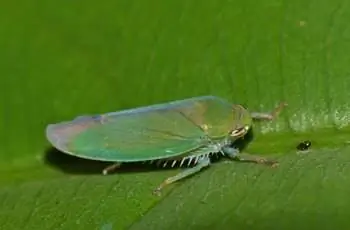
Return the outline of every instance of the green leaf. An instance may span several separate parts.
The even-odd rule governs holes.
[[[279,0],[259,1],[231,1],[225,0],[209,1],[161,0],[141,1],[120,0],[114,1],[67,1],[51,2],[39,0],[30,2],[20,1],[2,3],[0,9],[0,89],[2,96],[0,111],[0,202],[1,206],[0,229],[103,229],[173,229],[219,228],[279,229],[344,228],[349,212],[348,195],[350,186],[348,177],[349,147],[345,144],[349,141],[350,83],[349,69],[350,33],[348,22],[350,6],[346,1],[283,1]],[[179,170],[154,171],[145,169],[141,172],[127,169],[106,178],[100,174],[105,164],[76,159],[51,150],[45,136],[45,128],[47,124],[68,120],[80,115],[102,113],[207,94],[216,95],[246,106],[252,111],[270,111],[280,101],[287,101],[289,106],[276,121],[256,124],[254,137],[246,152],[280,158],[280,168],[272,169],[255,165],[219,162],[203,172],[167,188],[162,197],[154,197],[150,192],[167,177],[176,174]],[[312,152],[303,155],[297,154],[295,148],[298,143],[310,139]]]
[[[155,207],[144,216],[141,221],[133,225],[130,229],[253,229],[343,229],[348,221],[347,215],[350,211],[350,202],[348,198],[349,190],[346,186],[349,180],[350,171],[349,162],[350,157],[347,153],[350,147],[340,149],[324,150],[298,156],[284,156],[278,169],[272,170],[262,166],[228,163],[214,166],[211,170],[206,171],[191,179],[172,192],[165,200]]]

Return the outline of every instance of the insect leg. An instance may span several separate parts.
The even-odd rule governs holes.
[[[257,156],[254,156],[250,154],[242,153],[239,152],[239,149],[230,147],[225,147],[223,150],[226,155],[227,156],[232,159],[235,160],[237,160],[241,162],[249,162],[253,163],[262,164],[268,165],[272,167],[276,167],[278,164],[278,162],[273,160],[268,160],[268,159]]]
[[[241,153],[240,152],[238,148],[230,147],[223,147],[222,151],[223,151],[226,156],[232,159],[235,159],[239,157],[237,156]]]
[[[278,166],[278,162],[274,160],[270,160],[259,156],[255,156],[250,154],[246,154],[246,153],[244,154],[239,154],[241,155],[237,157],[239,161],[244,162],[250,162],[254,163],[267,165],[272,167],[276,167]]]
[[[198,163],[192,168],[187,169],[174,176],[168,178],[162,183],[161,183],[159,187],[158,187],[154,190],[154,194],[158,194],[159,195],[161,190],[166,186],[182,179],[189,176],[194,174],[198,172],[202,169],[209,166],[210,164],[211,163],[209,158],[207,157],[204,158],[198,161]]]
[[[108,166],[102,171],[103,175],[106,175],[112,171],[120,167],[121,165],[121,163],[115,163],[113,164]]]
[[[285,107],[287,106],[287,103],[283,102],[281,102],[273,111],[269,113],[253,112],[251,114],[252,118],[256,120],[272,120],[276,118],[284,108]]]

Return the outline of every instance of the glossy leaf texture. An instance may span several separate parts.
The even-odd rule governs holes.
[[[1,206],[0,229],[138,229],[142,228],[159,229],[180,227],[194,229],[239,227],[253,229],[309,229],[313,227],[320,229],[341,229],[350,214],[347,201],[350,185],[348,180],[350,91],[349,64],[349,31],[350,3],[341,0],[329,1],[296,0],[240,1],[235,0],[199,1],[172,0],[130,1],[125,0],[109,1],[66,1],[52,2],[39,0],[32,2],[20,1],[2,3],[0,9],[0,89],[1,93],[0,120],[0,200]],[[275,122],[259,123],[254,127],[253,140],[245,151],[262,155],[269,154],[282,160],[278,170],[255,165],[219,162],[196,176],[170,187],[161,198],[151,196],[151,191],[167,177],[176,174],[179,170],[155,170],[128,168],[117,174],[106,177],[99,175],[105,163],[77,159],[50,149],[44,133],[47,124],[70,120],[78,115],[98,114],[188,98],[202,95],[216,95],[234,103],[240,103],[251,111],[269,111],[282,101],[288,102],[288,107]],[[296,147],[303,140],[311,141],[312,145],[306,153],[298,154]]]

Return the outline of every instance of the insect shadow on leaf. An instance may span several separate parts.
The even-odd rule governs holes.
[[[46,150],[44,157],[44,163],[50,167],[54,168],[62,172],[67,174],[80,175],[87,175],[91,174],[102,175],[103,169],[111,165],[111,162],[100,161],[85,159],[66,154],[54,148],[50,148]],[[154,164],[149,164],[142,162],[132,162],[130,163],[124,163],[117,169],[111,174],[126,173],[130,173],[145,172],[157,170],[166,170],[175,169],[172,167],[161,167]]]
[[[58,150],[54,148],[50,148],[45,151],[44,163],[50,167],[51,167],[68,174],[79,175],[87,175],[91,174],[102,175],[102,170],[111,165],[111,162],[100,161],[84,159],[63,153]],[[120,168],[118,168],[114,173],[125,173],[146,172],[152,170],[161,169],[153,165],[148,164],[144,164],[141,162],[136,162],[134,163],[123,163]]]
[[[88,160],[80,158],[60,152],[60,151],[54,148],[50,148],[46,150],[44,158],[44,163],[51,167],[52,167],[61,171],[65,173],[72,174],[96,174],[101,173],[101,168],[105,167],[109,163],[98,161]]]

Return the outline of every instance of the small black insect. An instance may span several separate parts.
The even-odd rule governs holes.
[[[304,141],[298,144],[296,148],[301,151],[304,151],[310,148],[311,144],[312,143],[308,140]]]

